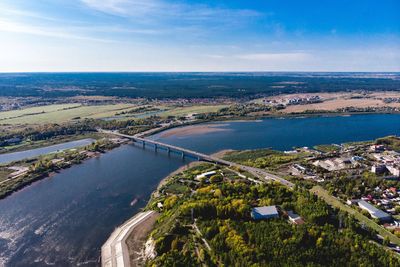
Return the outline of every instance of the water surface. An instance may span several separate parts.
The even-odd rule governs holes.
[[[378,114],[374,115],[363,115],[319,117],[279,118],[273,118],[255,121],[223,122],[218,128],[228,129],[225,131],[219,131],[201,135],[194,134],[189,136],[176,136],[160,137],[167,132],[157,134],[151,137],[160,141],[207,153],[211,153],[225,149],[236,149],[241,150],[246,149],[269,148],[280,150],[288,150],[294,147],[305,146],[312,146],[320,144],[343,143],[343,142],[371,140],[388,135],[400,135],[400,115],[386,114]]]

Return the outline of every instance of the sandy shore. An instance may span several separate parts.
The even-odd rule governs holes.
[[[230,131],[230,129],[224,128],[222,128],[228,125],[224,124],[220,123],[222,124],[205,124],[188,126],[175,128],[168,130],[165,131],[160,134],[160,137],[169,137],[174,136],[181,137],[193,135],[198,134],[204,134],[208,133],[217,132]]]

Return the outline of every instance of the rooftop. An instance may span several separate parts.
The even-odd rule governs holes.
[[[260,207],[257,207],[253,208],[253,212],[254,212],[260,215],[267,215],[278,214],[278,212],[276,206],[264,206]]]

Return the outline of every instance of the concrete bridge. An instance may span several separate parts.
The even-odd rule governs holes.
[[[103,133],[110,134],[120,137],[129,139],[133,141],[141,144],[143,148],[151,146],[155,151],[162,150],[167,152],[168,154],[173,153],[179,154],[183,158],[187,157],[192,158],[199,161],[203,161],[238,168],[244,171],[246,171],[259,178],[265,180],[271,180],[276,181],[288,187],[293,188],[294,184],[274,174],[266,172],[265,170],[260,169],[243,165],[228,161],[215,157],[202,153],[180,147],[160,142],[146,138],[141,137],[137,135],[134,136],[130,135],[122,134],[116,131],[111,131],[99,129],[98,131]]]

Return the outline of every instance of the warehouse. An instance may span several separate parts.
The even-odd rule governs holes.
[[[378,219],[381,221],[388,221],[392,220],[392,216],[387,213],[383,211],[378,209],[369,203],[363,200],[359,200],[358,204],[360,208],[369,212],[372,218]]]
[[[255,220],[267,219],[274,218],[278,218],[279,216],[276,206],[264,206],[262,207],[256,207],[252,209],[251,213],[251,217]]]

